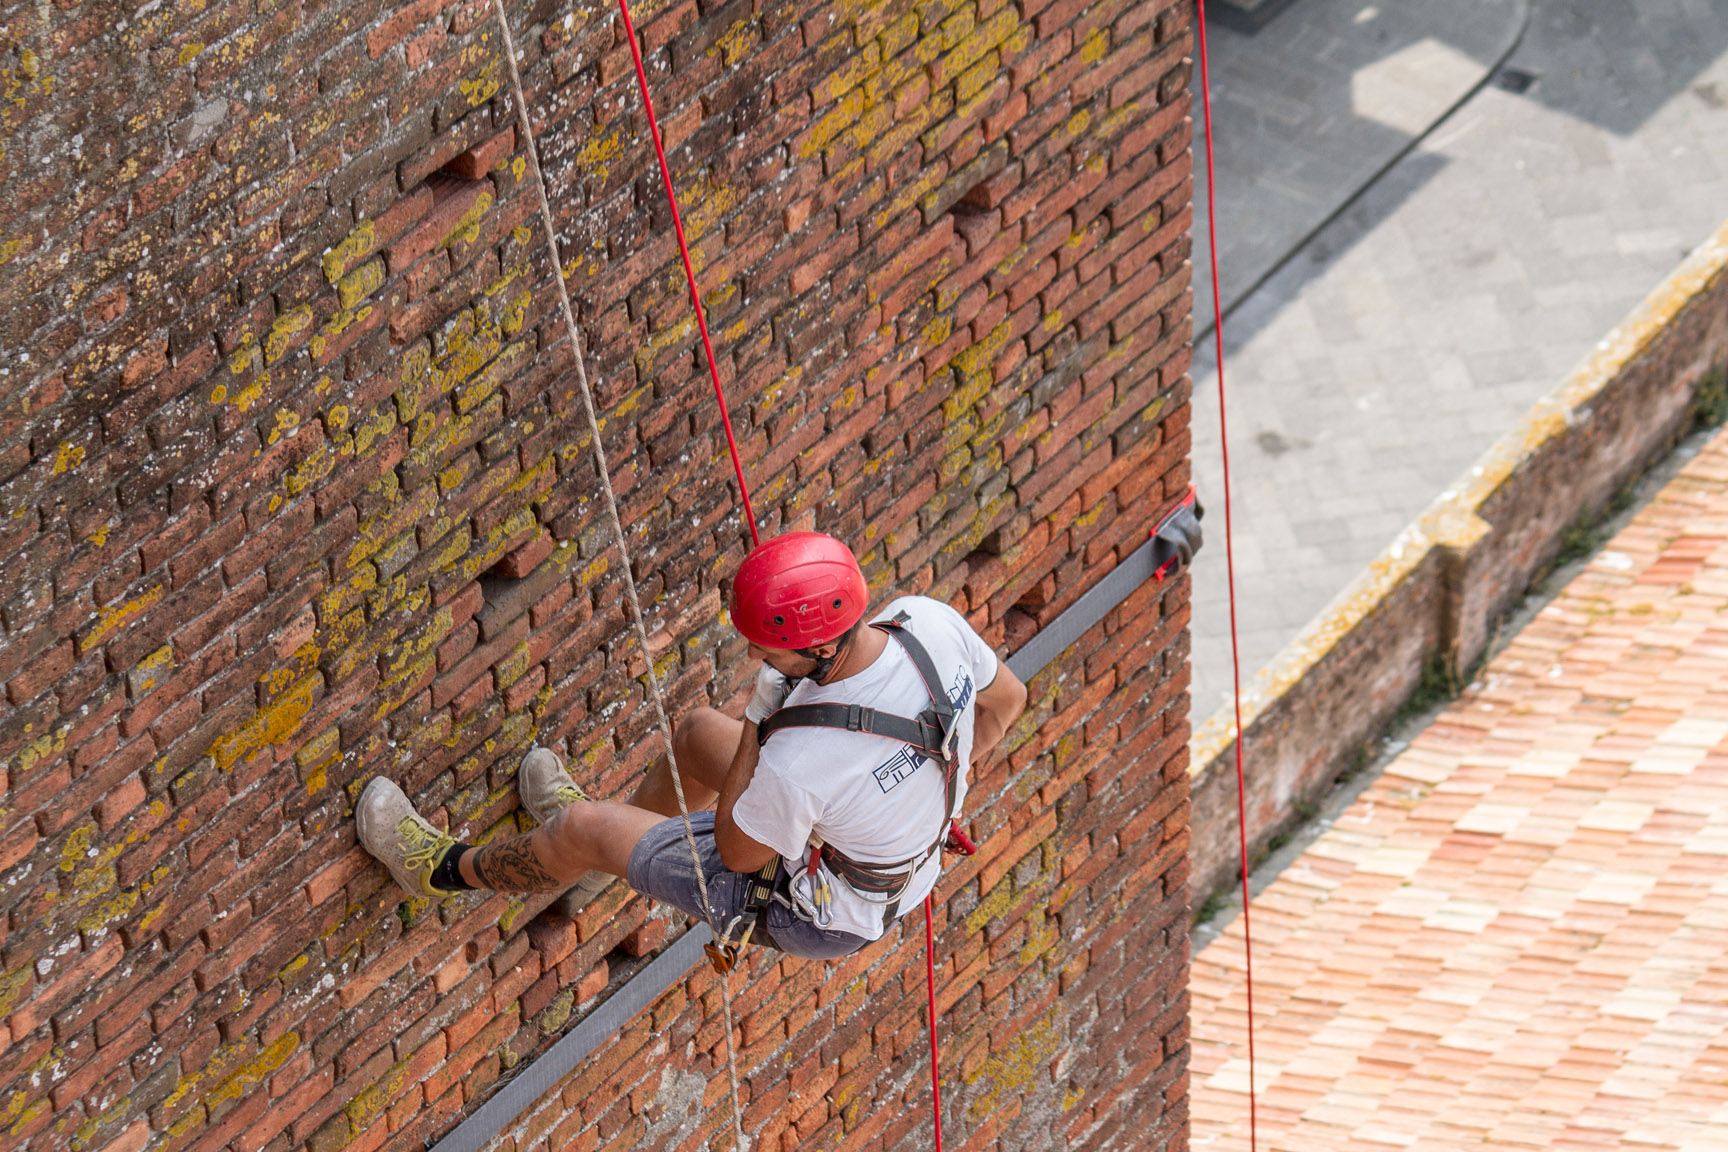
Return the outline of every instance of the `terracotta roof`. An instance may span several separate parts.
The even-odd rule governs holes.
[[[1253,906],[1260,1148],[1281,1152],[1464,1149],[1728,1149],[1728,433],[1718,435],[1510,644],[1480,677]],[[1193,963],[1193,1148],[1219,1151],[1249,1146],[1240,919]]]

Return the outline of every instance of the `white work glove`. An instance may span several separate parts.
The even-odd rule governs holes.
[[[785,675],[765,663],[758,676],[753,696],[745,711],[745,718],[753,723],[759,724],[781,707],[790,691],[790,684]]]

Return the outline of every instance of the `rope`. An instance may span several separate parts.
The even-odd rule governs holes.
[[[756,523],[732,426],[698,289],[659,127],[650,94],[642,56],[627,1],[618,0],[655,149],[672,218],[692,304],[696,316],[710,374],[712,386],[719,410],[753,546],[760,544]]]
[[[932,1065],[933,1109],[935,1144],[935,1152],[942,1152],[941,1103],[941,1089],[936,1020],[935,971],[931,897],[928,893],[924,900],[927,969],[928,1015]]]
[[[1235,729],[1234,756],[1238,787],[1238,830],[1243,904],[1244,948],[1249,1097],[1250,1149],[1257,1149],[1257,1116],[1249,871],[1241,696],[1241,668],[1234,573],[1232,515],[1230,494],[1223,335],[1224,322],[1218,273],[1214,154],[1205,14],[1205,0],[1196,0],[1201,86],[1205,125],[1209,254],[1215,323],[1213,331],[1218,382],[1220,441],[1222,454],[1228,599],[1232,653],[1233,697]]]
[[[556,230],[517,63],[515,46],[502,0],[492,0],[501,32],[520,126],[523,133],[562,316],[571,343],[584,415],[587,423],[609,523],[622,560],[624,583],[633,626],[646,663],[649,687],[674,789],[704,909],[710,909],[705,875],[675,757],[671,724],[649,647],[648,636],[590,388],[581,341],[564,278],[555,236]],[[733,1127],[739,1152],[747,1152],[750,1144],[742,1126],[729,979],[722,973],[720,977]],[[715,935],[723,940],[723,934],[710,923]]]

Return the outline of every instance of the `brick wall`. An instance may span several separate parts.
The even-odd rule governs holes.
[[[597,794],[623,793],[656,750],[643,685],[650,659],[677,705],[738,705],[751,669],[718,611],[745,540],[619,24],[607,5],[512,7],[512,17],[652,640],[644,655],[627,634],[617,553],[608,539],[490,6],[475,0],[204,0],[131,12],[69,0],[7,12],[0,282],[0,891],[0,1149],[414,1148],[448,1130],[684,928],[617,885],[576,920],[503,896],[407,902],[353,840],[352,797],[381,772],[470,840],[517,830],[514,766],[531,739],[562,747]],[[762,527],[817,527],[852,540],[878,593],[922,591],[958,605],[999,649],[1016,648],[1133,548],[1187,483],[1190,189],[1187,8],[1173,1],[660,3],[636,13]],[[937,915],[950,1128],[956,1147],[1185,1147],[1187,581],[1145,587],[1033,680],[1029,713],[976,781],[970,816],[984,850],[944,879]],[[736,988],[747,1125],[763,1148],[918,1148],[929,1141],[917,926],[846,962],[823,966],[756,954]],[[699,971],[636,1019],[504,1138],[512,1148],[697,1147],[726,1131],[716,977]]]

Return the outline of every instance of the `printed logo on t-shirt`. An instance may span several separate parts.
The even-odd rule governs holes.
[[[889,792],[917,770],[927,759],[910,745],[906,745],[889,760],[875,769],[873,774],[881,790],[885,793]],[[968,670],[962,668],[957,671],[953,684],[948,691],[953,707],[957,713],[963,711],[971,701],[974,688],[974,682]]]
[[[967,669],[962,668],[957,671],[954,683],[949,689],[949,693],[955,712],[961,712],[970,703],[974,686],[973,679]]]
[[[912,774],[924,762],[924,758],[909,745],[903,747],[892,758],[874,770],[875,779],[883,792],[887,793]]]

